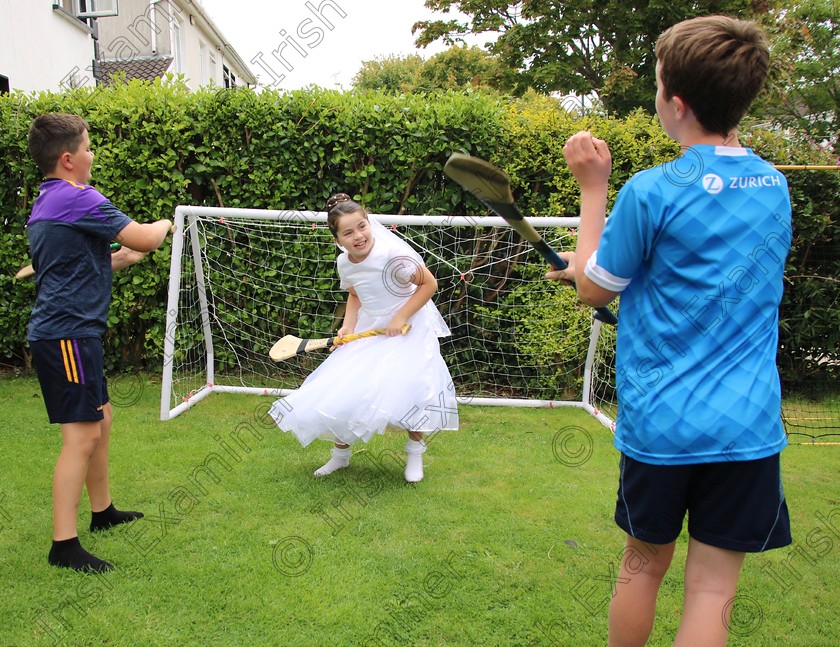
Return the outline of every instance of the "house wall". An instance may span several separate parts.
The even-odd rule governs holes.
[[[165,56],[175,56],[175,60],[168,70],[185,76],[188,87],[195,89],[211,82],[223,88],[223,69],[225,65],[234,72],[239,85],[257,82],[252,74],[243,70],[232,57],[226,55],[227,49],[218,32],[205,16],[201,8],[188,0],[159,0],[151,10],[149,0],[120,0],[120,16],[99,19],[100,45],[100,56],[106,60],[129,60],[140,57]],[[176,41],[180,37],[180,47]]]
[[[43,90],[59,91],[66,90],[74,84],[80,85],[93,84],[92,63],[94,56],[94,42],[89,28],[72,18],[53,11],[51,0],[0,0],[0,23],[3,27],[3,35],[0,39],[0,75],[9,79],[10,89],[28,92]]]
[[[119,59],[128,60],[138,57],[166,56],[172,54],[170,38],[170,22],[179,18],[183,20],[185,15],[177,3],[166,0],[151,4],[146,0],[120,0],[118,16],[105,18],[99,21],[100,39],[100,56],[107,60]]]

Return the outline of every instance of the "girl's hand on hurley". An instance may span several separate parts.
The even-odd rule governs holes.
[[[354,330],[347,326],[342,326],[337,332],[335,336],[338,337],[348,335],[354,332]],[[338,346],[333,345],[329,349],[330,353],[340,346]]]
[[[594,137],[589,131],[581,131],[570,137],[563,149],[563,152],[570,170],[577,180],[582,189],[595,188],[601,188],[607,184],[611,170],[611,154],[605,141]]]
[[[403,326],[407,323],[405,319],[396,315],[388,324],[385,329],[386,331],[386,335],[390,337],[401,335]]]

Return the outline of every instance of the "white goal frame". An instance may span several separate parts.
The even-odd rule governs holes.
[[[176,231],[172,242],[164,346],[160,419],[169,420],[188,410],[213,393],[235,393],[279,397],[290,394],[293,390],[218,383],[214,368],[215,356],[207,281],[201,259],[202,251],[197,226],[198,218],[228,221],[245,220],[326,223],[327,214],[323,212],[284,210],[240,209],[181,205],[176,208],[174,216]],[[204,385],[173,406],[173,368],[175,352],[175,331],[179,324],[178,319],[183,260],[185,254],[192,257],[195,274],[192,278],[197,288],[204,345]],[[593,390],[594,386],[592,377],[602,323],[593,317],[589,338],[588,351],[585,359],[582,392],[579,400],[555,400],[494,397],[458,397],[458,403],[465,405],[532,407],[573,407],[583,409],[608,428],[614,429],[614,421],[596,406]],[[500,217],[469,217],[426,215],[396,215],[370,214],[383,225],[495,227],[508,228],[507,223]],[[537,228],[578,227],[580,219],[576,217],[538,217],[526,219]]]

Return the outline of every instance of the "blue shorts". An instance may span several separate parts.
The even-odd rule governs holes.
[[[738,552],[759,552],[792,544],[789,516],[781,480],[779,454],[752,461],[737,461],[673,466],[642,463],[622,454],[620,462],[620,476],[615,521],[628,534],[642,541],[654,544],[672,543],[681,534],[684,518],[688,512],[688,532],[691,537],[706,544]]]
[[[106,379],[104,373],[104,355],[102,341],[96,338],[30,341],[33,362],[40,384],[50,422],[56,424],[103,420],[103,406],[109,402]]]

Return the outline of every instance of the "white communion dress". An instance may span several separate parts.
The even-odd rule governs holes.
[[[413,326],[406,335],[390,337],[384,335],[360,339],[336,348],[296,391],[274,403],[269,412],[282,431],[292,432],[304,448],[317,438],[350,445],[360,440],[367,442],[376,434],[382,434],[388,428],[429,433],[441,430],[456,430],[459,424],[456,397],[450,373],[441,355],[438,338],[447,336],[451,333],[431,300],[407,321]],[[370,254],[360,262],[352,262],[346,251],[337,258],[337,265],[342,289],[354,288],[361,302],[355,332],[384,327],[417,288],[410,279],[423,262],[419,255],[404,241],[371,218],[375,241]]]

